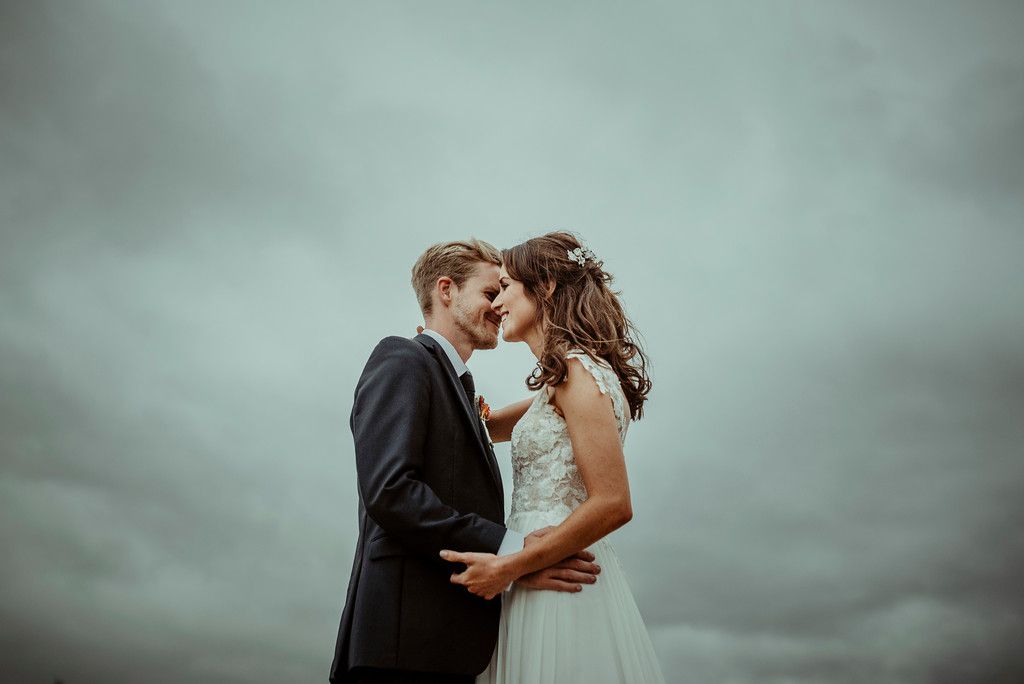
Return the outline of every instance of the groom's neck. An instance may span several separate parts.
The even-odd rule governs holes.
[[[464,363],[468,362],[474,350],[472,342],[466,338],[464,334],[455,326],[453,321],[446,321],[435,319],[427,319],[425,327],[440,334],[448,340],[453,346]]]

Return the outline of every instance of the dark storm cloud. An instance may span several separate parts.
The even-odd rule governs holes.
[[[1021,675],[1015,579],[1024,573],[1020,535],[1024,398],[1021,155],[1021,15],[1014,5],[729,4],[612,7],[371,4],[330,7],[170,3],[2,4],[0,14],[0,542],[9,552],[0,564],[0,663],[11,681],[316,681],[326,672],[355,537],[355,490],[346,421],[352,386],[368,351],[384,334],[411,334],[419,317],[407,283],[409,265],[429,242],[474,234],[504,246],[553,227],[579,229],[616,277],[655,362],[651,408],[626,441],[636,518],[615,540],[670,682],[1008,682]],[[492,406],[521,397],[531,362],[527,350],[505,346],[471,361]]]
[[[1000,196],[1019,194],[1024,190],[1024,66],[1018,63],[992,61],[980,66],[965,75],[953,85],[946,102],[940,102],[936,108],[946,114],[931,125],[937,128],[923,127],[915,137],[920,172],[937,174],[953,188],[975,193],[985,201],[999,201]],[[948,143],[937,147],[932,139],[941,136]]]

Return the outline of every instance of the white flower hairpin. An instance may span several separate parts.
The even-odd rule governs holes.
[[[585,266],[587,260],[597,262],[596,254],[588,248],[578,247],[572,250],[567,250],[567,254],[569,259],[575,262],[581,267]]]

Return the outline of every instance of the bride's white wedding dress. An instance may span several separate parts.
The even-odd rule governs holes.
[[[614,550],[605,538],[589,547],[601,569],[597,582],[576,593],[533,590],[515,585],[503,595],[498,641],[488,668],[475,679],[478,684],[660,683],[664,681],[649,637]],[[512,431],[511,442],[514,487],[508,527],[525,533],[562,522],[588,496],[576,465],[566,425],[548,401],[548,392],[543,388]],[[582,353],[572,353],[593,376],[602,393],[610,396],[619,428],[620,440],[624,440],[630,419],[629,409],[614,371],[606,363],[594,361]]]

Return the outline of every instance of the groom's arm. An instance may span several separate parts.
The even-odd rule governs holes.
[[[352,416],[352,423],[359,490],[367,513],[388,533],[410,550],[435,558],[443,547],[495,553],[499,548],[506,533],[505,527],[474,513],[461,513],[442,502],[435,492],[422,479],[426,442],[429,429],[430,362],[411,345],[416,343],[403,338],[389,337],[380,342],[371,356],[357,386]]]

